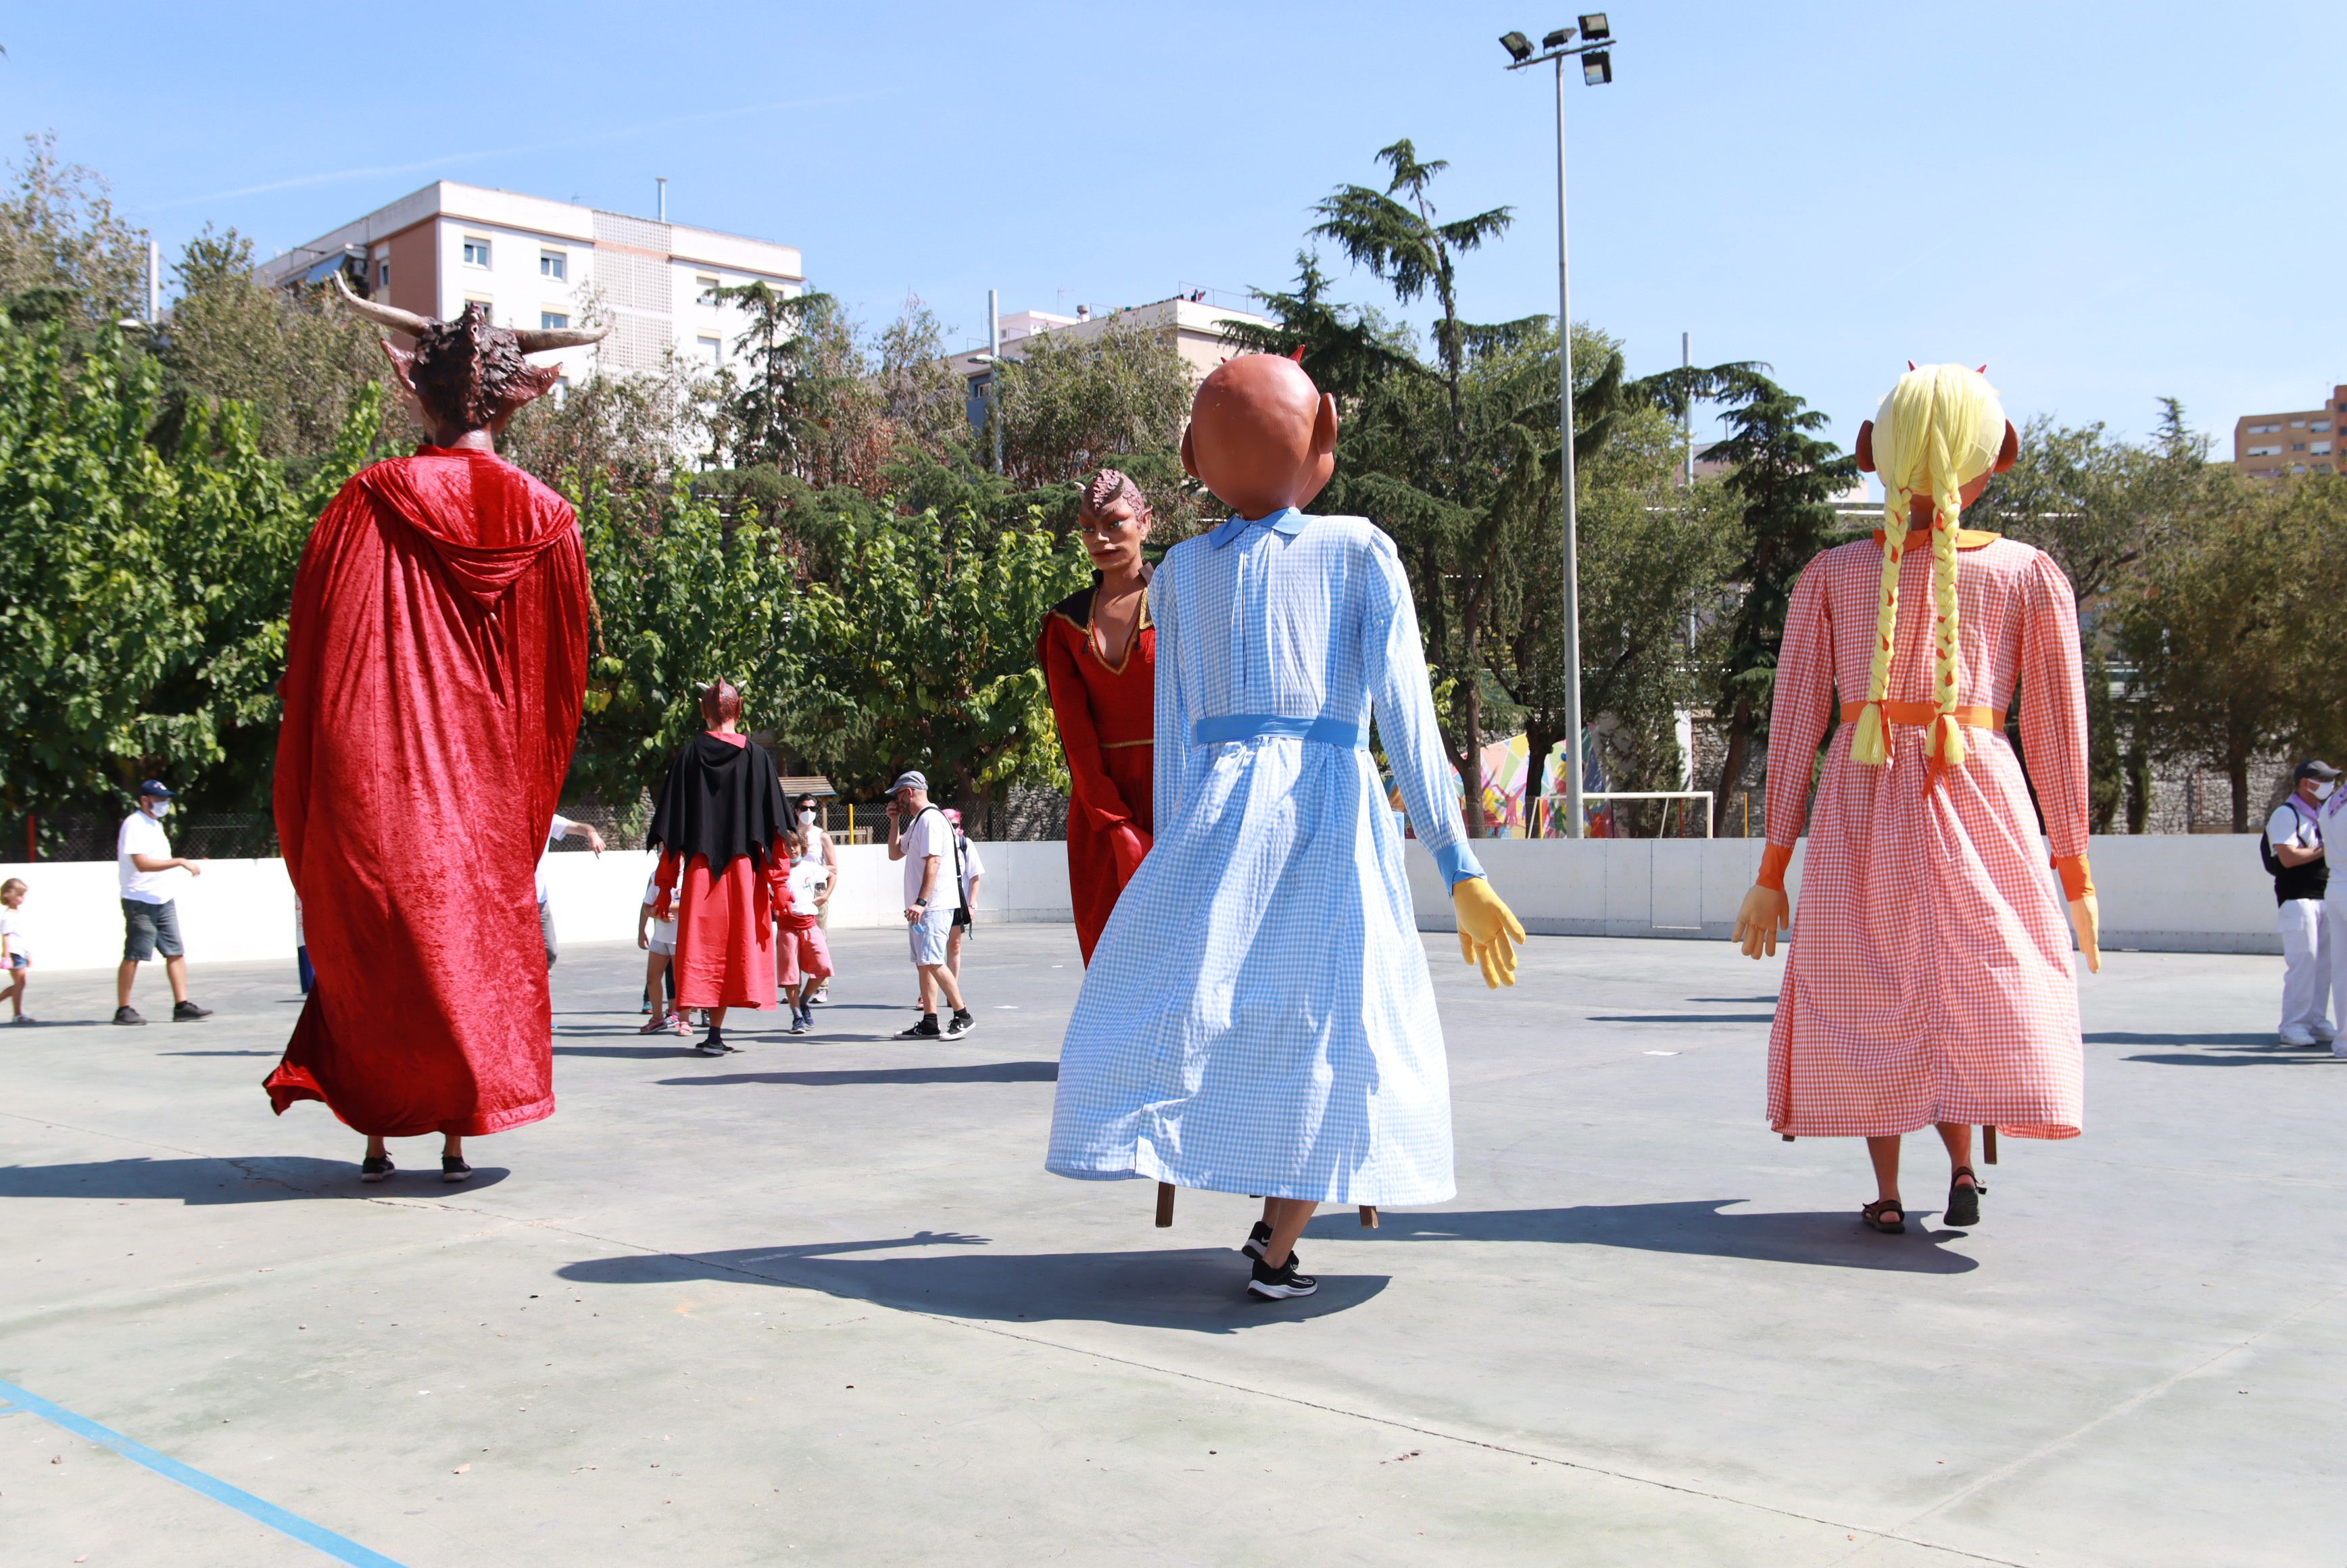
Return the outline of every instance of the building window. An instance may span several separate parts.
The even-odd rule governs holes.
[[[540,329],[552,329],[568,328],[570,323],[569,317],[567,313],[550,311],[541,311]]]
[[[479,305],[485,316],[494,321],[493,301],[484,298],[468,296],[466,302],[466,306]]]
[[[2281,427],[2279,424],[2251,424],[2244,426],[2244,434],[2252,436],[2279,433]]]
[[[2332,423],[2328,420],[2318,420],[2311,423],[2309,427],[2311,433],[2329,433],[2332,429]]]
[[[696,345],[699,355],[713,369],[721,367],[723,363],[723,348],[722,340],[716,337],[704,335],[696,338]]]
[[[2247,449],[2246,456],[2255,458],[2280,456],[2281,449],[2279,446],[2252,446]]]
[[[463,264],[486,268],[490,265],[491,250],[490,242],[487,239],[466,236],[463,241],[462,249]]]
[[[2307,449],[2305,442],[2291,444],[2291,450],[2294,452],[2303,452]]]
[[[567,253],[556,251],[542,251],[539,258],[541,277],[559,282],[567,282]]]
[[[2306,421],[2301,418],[2290,421],[2291,427],[2294,429],[2304,428]]]
[[[379,289],[389,290],[391,280],[391,263],[387,259],[377,263],[377,285]]]
[[[712,276],[702,275],[696,277],[697,293],[696,303],[705,306],[715,306],[718,302],[718,293],[720,280]]]
[[[2312,442],[2310,451],[2311,455],[2329,455],[2332,449],[2332,443],[2327,440]]]

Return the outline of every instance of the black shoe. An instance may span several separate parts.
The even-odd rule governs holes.
[[[1272,1269],[1259,1258],[1255,1261],[1247,1289],[1252,1299],[1276,1300],[1309,1296],[1317,1290],[1317,1278],[1301,1274],[1298,1270],[1299,1260],[1292,1254],[1279,1269]]]
[[[974,1019],[968,1009],[958,1009],[953,1014],[949,1022],[941,1032],[941,1038],[948,1040],[959,1039],[970,1032],[976,1024]]]
[[[148,1021],[134,1009],[127,1005],[118,1007],[112,1020],[113,1024],[125,1026],[144,1025]]]
[[[190,1000],[182,1000],[175,1003],[172,1014],[172,1021],[194,1021],[211,1016],[211,1009],[200,1006]]]
[[[460,1183],[467,1179],[473,1173],[473,1168],[460,1156],[444,1154],[441,1158],[442,1180],[446,1183]]]
[[[718,1030],[712,1030],[693,1048],[698,1053],[707,1057],[720,1057],[727,1053],[728,1048]]]
[[[945,1038],[935,1014],[925,1014],[917,1025],[897,1033],[894,1038],[900,1040],[936,1040]]]
[[[361,1181],[367,1183],[379,1183],[395,1172],[395,1166],[387,1156],[369,1156],[364,1159],[361,1169]]]
[[[1240,1250],[1252,1259],[1260,1262],[1264,1256],[1269,1240],[1272,1235],[1272,1227],[1267,1222],[1258,1221],[1252,1226],[1248,1238]]]
[[[1985,1192],[1985,1186],[1979,1184],[1976,1173],[1968,1165],[1952,1172],[1949,1198],[1943,1215],[1943,1222],[1952,1227],[1967,1228],[1981,1224],[1980,1198]]]

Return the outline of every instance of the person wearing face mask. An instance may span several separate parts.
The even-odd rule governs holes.
[[[803,793],[794,802],[801,860],[813,863],[819,869],[812,883],[817,930],[827,939],[828,904],[837,886],[838,858],[835,845],[822,824],[815,795]],[[812,990],[805,994],[802,1006],[827,1003],[829,975],[818,979]]]
[[[2334,946],[2325,916],[2329,878],[2323,839],[2323,808],[2333,794],[2340,771],[2319,760],[2308,759],[2296,767],[2293,790],[2271,814],[2260,841],[2260,855],[2274,881],[2285,965],[2279,1042],[2285,1047],[2310,1047],[2333,1042],[2337,1033],[2325,1018],[2332,989]]]
[[[126,925],[125,952],[118,971],[118,1009],[112,1021],[118,1025],[143,1025],[147,1020],[129,1005],[132,988],[140,963],[161,953],[174,1001],[172,1021],[193,1021],[208,1017],[211,1011],[189,999],[184,954],[175,902],[167,890],[169,874],[178,869],[200,876],[203,862],[173,856],[161,820],[169,811],[172,794],[160,781],[149,780],[140,784],[137,809],[124,820],[118,837],[118,863],[121,903]]]

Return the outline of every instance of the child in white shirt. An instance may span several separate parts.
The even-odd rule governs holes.
[[[792,1009],[792,1034],[803,1034],[814,1028],[809,999],[834,973],[825,935],[819,925],[822,899],[819,896],[827,867],[802,851],[797,835],[792,835],[794,860],[787,877],[788,907],[777,908],[777,982]]]
[[[643,1034],[688,1034],[692,1031],[682,1012],[670,1008],[662,979],[675,952],[676,921],[652,919],[652,911],[660,897],[656,868],[647,880],[639,917],[638,946],[647,950],[646,993],[650,999],[651,1017],[639,1030]]]
[[[38,1021],[24,1012],[24,999],[31,966],[20,911],[28,889],[23,879],[12,877],[0,884],[0,979],[5,979],[5,990],[11,1003],[14,1025],[32,1025]]]

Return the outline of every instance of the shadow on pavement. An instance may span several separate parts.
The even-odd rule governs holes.
[[[382,1184],[362,1184],[357,1161],[333,1161],[304,1156],[256,1156],[230,1159],[132,1159],[36,1166],[0,1166],[0,1198],[57,1197],[118,1200],[177,1199],[190,1206],[322,1198],[418,1196],[475,1189],[500,1183],[509,1173],[503,1168],[477,1167],[468,1182],[454,1185],[439,1182],[436,1153],[426,1163],[404,1168]]]
[[[1773,1006],[1781,999],[1776,993],[1763,995],[1729,997],[1691,997],[1685,999],[1691,1003],[1703,1004],[1766,1004]]]
[[[1226,1335],[1260,1324],[1327,1316],[1358,1306],[1383,1291],[1389,1276],[1319,1275],[1320,1289],[1312,1296],[1274,1304],[1250,1301],[1245,1293],[1247,1261],[1233,1248],[1195,1248],[1145,1252],[1043,1255],[951,1254],[936,1256],[853,1258],[839,1254],[922,1245],[984,1246],[984,1237],[923,1233],[892,1240],[736,1250],[702,1255],[629,1255],[572,1263],[557,1271],[566,1281],[618,1285],[751,1277],[907,1311],[1012,1323],[1082,1320]]]
[[[661,1084],[674,1086],[717,1086],[753,1083],[817,1087],[873,1085],[1056,1082],[1058,1064],[1048,1060],[886,1069],[829,1070],[765,1072],[736,1072],[657,1081]]]
[[[2151,1033],[2119,1031],[2087,1033],[2082,1037],[2086,1044],[2142,1045],[2226,1047],[2262,1047],[2280,1050],[2274,1033]]]
[[[2248,1065],[2310,1065],[2337,1061],[2328,1047],[2286,1048],[2269,1046],[2258,1049],[2232,1049],[2175,1053],[2153,1053],[2131,1055],[2122,1061],[2169,1065],[2230,1067]]]
[[[1587,1021],[1687,1024],[1755,1022],[1773,1021],[1774,1012],[1760,1013],[1590,1015]]]
[[[1512,1211],[1383,1213],[1379,1230],[1364,1231],[1349,1210],[1316,1216],[1307,1234],[1332,1240],[1547,1242],[1835,1267],[1947,1274],[1968,1272],[1979,1266],[1976,1258],[1944,1250],[1938,1244],[1967,1233],[1942,1230],[1887,1236],[1862,1229],[1854,1209],[1846,1213],[1721,1212],[1742,1200],[1709,1200]],[[1912,1210],[1910,1224],[1926,1211]]]
[[[249,1057],[281,1058],[283,1053],[282,1050],[178,1050],[158,1052],[159,1056],[206,1058],[227,1057]]]
[[[665,1045],[655,1043],[628,1046],[569,1045],[558,1043],[550,1049],[554,1056],[569,1056],[648,1060],[671,1059],[693,1056],[692,1040],[683,1037],[671,1037],[671,1042]],[[573,1037],[558,1035],[558,1040]],[[660,1037],[646,1037],[652,1041]]]

